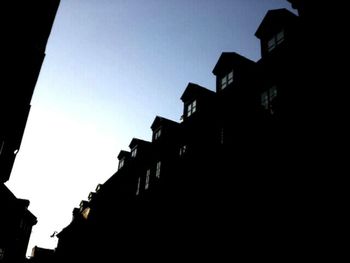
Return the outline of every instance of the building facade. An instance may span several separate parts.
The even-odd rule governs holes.
[[[276,256],[282,253],[291,257],[296,250],[295,237],[305,222],[300,219],[306,206],[303,202],[305,195],[304,188],[310,179],[301,176],[300,170],[306,160],[307,150],[303,145],[308,138],[308,133],[305,129],[310,112],[310,92],[302,78],[309,84],[310,79],[305,72],[305,63],[311,63],[308,56],[309,46],[303,44],[307,39],[303,27],[303,19],[286,9],[269,10],[255,33],[261,44],[261,60],[252,61],[234,52],[223,52],[212,72],[216,78],[216,90],[212,91],[194,83],[189,83],[181,97],[183,104],[183,114],[179,123],[157,116],[151,126],[153,134],[150,142],[133,138],[128,151],[123,150],[118,154],[119,170],[103,184],[98,185],[95,192],[90,193],[87,201],[82,201],[79,208],[75,208],[72,222],[58,234],[57,258],[63,261],[71,259],[108,261],[115,260],[191,260],[212,259],[217,261],[238,255],[262,257],[263,253]],[[295,87],[302,91],[305,96],[300,96]]]

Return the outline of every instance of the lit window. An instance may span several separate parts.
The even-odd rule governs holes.
[[[121,169],[124,165],[124,158],[123,158],[121,159],[120,159],[118,167],[118,169]]]
[[[228,86],[229,84],[233,83],[233,80],[234,74],[232,69],[230,72],[221,79],[221,87],[220,85],[221,90],[222,90]]]
[[[196,112],[196,108],[197,104],[195,99],[192,103],[188,104],[187,109],[187,117],[191,116],[192,114]]]
[[[136,195],[139,195],[140,191],[141,178],[138,178],[138,182],[137,186]]]
[[[135,158],[137,154],[137,147],[135,147],[132,149],[131,156],[131,157]]]
[[[186,153],[187,147],[187,145],[184,145],[180,147],[180,150],[179,155],[182,156]]]
[[[160,138],[161,134],[161,130],[159,127],[159,129],[155,131],[154,136],[154,140],[156,140]]]
[[[159,178],[160,178],[160,175],[161,163],[159,160],[156,165],[156,177]]]
[[[273,115],[272,106],[274,100],[277,96],[277,88],[275,85],[268,90],[262,93],[261,96],[261,105],[262,105],[264,109],[269,110],[271,111],[271,115],[272,113]]]
[[[282,30],[279,32],[270,39],[267,43],[268,50],[269,52],[271,51],[284,41],[284,31]]]
[[[17,149],[14,151],[14,155],[16,155],[18,153],[19,149]]]
[[[146,177],[145,188],[146,191],[149,187],[150,177],[150,169],[148,169],[146,173]]]
[[[87,220],[90,212],[90,207],[88,207],[84,209],[82,213],[83,218]]]

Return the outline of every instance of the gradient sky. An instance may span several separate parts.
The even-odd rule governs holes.
[[[254,34],[263,17],[269,9],[284,8],[291,10],[290,4],[283,0],[62,0],[46,49],[46,55],[32,101],[32,106],[20,150],[16,160],[10,181],[6,184],[17,196],[31,201],[30,210],[38,219],[38,224],[33,229],[28,251],[35,245],[48,248],[56,248],[57,238],[49,238],[54,231],[60,231],[71,222],[73,209],[94,190],[97,184],[105,182],[117,169],[118,163],[117,156],[120,150],[128,150],[128,145],[133,137],[151,141],[151,126],[156,114],[179,122],[182,111],[181,96],[189,81],[215,90],[215,78],[211,72],[222,52],[235,51],[255,61],[260,58],[260,45]]]

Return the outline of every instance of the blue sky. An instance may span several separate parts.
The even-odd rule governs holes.
[[[49,238],[54,231],[59,231],[70,222],[73,209],[94,190],[97,184],[106,181],[117,169],[117,156],[120,150],[127,150],[132,137],[151,140],[150,126],[157,114],[178,122],[182,112],[181,95],[188,83],[193,82],[211,89],[215,90],[215,79],[211,72],[222,52],[235,51],[255,61],[260,58],[260,45],[254,34],[263,17],[269,9],[284,8],[291,10],[289,3],[284,0],[115,0],[61,0],[61,2],[46,50],[46,56],[32,100],[32,107],[22,143],[8,186],[17,196],[31,200],[30,210],[38,217],[38,223],[33,229],[29,250],[35,245],[52,249],[56,246],[57,238]]]

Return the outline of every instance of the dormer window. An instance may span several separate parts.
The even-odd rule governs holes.
[[[90,207],[85,208],[82,212],[82,215],[85,220],[87,220],[89,216],[90,210],[91,210]]]
[[[0,145],[0,156],[2,152],[4,147],[5,141],[2,141]]]
[[[197,104],[196,100],[193,101],[187,105],[187,117],[189,117],[196,112]]]
[[[89,202],[90,201],[94,198],[95,194],[96,193],[90,192],[89,196],[88,197]]]
[[[141,179],[139,176],[138,180],[136,192],[136,195],[137,197],[140,193],[140,191]]]
[[[134,147],[131,152],[131,157],[134,158],[136,157],[137,153],[137,147]]]
[[[180,148],[179,155],[182,156],[186,153],[187,149],[187,145],[182,145]]]
[[[270,52],[274,49],[284,41],[284,30],[282,30],[280,31],[271,38],[268,40],[267,45],[268,51]]]
[[[229,73],[222,78],[221,77],[221,82],[220,89],[222,90],[232,83],[233,83],[233,71],[232,69]]]
[[[274,100],[277,96],[277,86],[273,86],[268,90],[262,93],[261,96],[261,104],[264,109],[269,110],[269,109],[272,110],[272,104]],[[271,113],[273,113],[272,111]]]
[[[159,139],[161,135],[161,131],[162,131],[160,127],[159,129],[154,132],[154,140],[158,140]]]
[[[100,191],[102,186],[102,184],[98,184],[95,190],[96,193]]]
[[[156,165],[156,177],[159,178],[160,178],[161,167],[161,163],[159,160]]]
[[[146,191],[149,187],[150,177],[150,172],[151,172],[149,168],[146,172],[146,178],[145,185],[145,189]]]
[[[123,158],[119,160],[118,170],[119,169],[120,169],[124,166],[125,160],[125,158]]]

